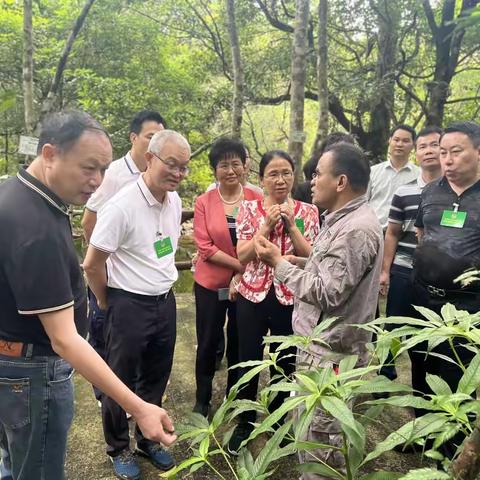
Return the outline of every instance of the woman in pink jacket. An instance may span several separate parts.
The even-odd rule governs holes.
[[[245,147],[241,141],[222,137],[214,143],[209,154],[209,159],[219,187],[198,197],[195,204],[194,221],[194,238],[197,246],[198,256],[194,276],[194,286],[196,309],[197,352],[196,359],[196,403],[193,410],[207,417],[209,411],[212,392],[212,383],[215,372],[216,349],[222,336],[226,314],[228,314],[227,335],[227,362],[229,367],[238,363],[238,344],[235,301],[236,293],[234,288],[245,269],[236,256],[236,217],[242,201],[261,199],[260,194],[242,185],[246,158]],[[238,378],[238,369],[228,370],[227,385],[227,394]]]

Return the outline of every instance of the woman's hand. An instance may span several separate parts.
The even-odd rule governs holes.
[[[289,229],[295,227],[295,221],[293,209],[291,208],[289,204],[285,203],[282,204],[278,206],[280,206],[281,215],[282,217],[285,221]]]
[[[281,206],[277,204],[270,206],[266,211],[265,221],[265,225],[268,229],[269,231],[273,230],[276,224],[277,224],[281,217]]]
[[[229,287],[229,300],[233,302],[235,302],[237,298],[237,293],[236,289],[240,280],[242,276],[241,274],[236,274],[231,280]]]

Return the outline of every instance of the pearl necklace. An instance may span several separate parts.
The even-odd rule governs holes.
[[[243,189],[243,187],[240,183],[240,193],[238,197],[234,200],[232,201],[228,201],[224,199],[220,191],[220,185],[218,188],[218,193],[223,203],[227,205],[233,205],[237,203],[242,197],[244,192]]]

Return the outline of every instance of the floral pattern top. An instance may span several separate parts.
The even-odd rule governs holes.
[[[293,293],[283,284],[274,279],[274,269],[259,260],[255,259],[248,263],[237,289],[238,293],[248,300],[254,303],[259,303],[264,300],[273,283],[275,288],[275,293],[279,302],[284,305],[293,305]],[[243,201],[237,216],[237,240],[251,240],[264,223],[266,214],[261,200]],[[319,233],[319,221],[318,210],[315,206],[299,201],[294,201],[294,217],[297,225],[312,246]],[[278,222],[268,239],[280,248],[282,255],[295,254],[294,246],[290,237],[284,228],[283,222]]]

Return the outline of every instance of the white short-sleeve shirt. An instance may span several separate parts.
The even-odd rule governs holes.
[[[113,161],[105,173],[104,179],[101,185],[89,199],[86,205],[87,209],[93,212],[97,212],[104,206],[106,202],[125,186],[130,184],[136,182],[141,172],[139,170],[129,152],[125,156],[117,160]]]
[[[178,272],[175,266],[175,255],[181,231],[181,219],[182,207],[181,200],[176,192],[167,192],[162,204],[156,200],[146,185],[142,174],[135,183],[124,188],[119,192],[100,210],[90,243],[96,248],[111,254],[107,260],[108,286],[114,288],[145,295],[159,295],[168,292],[178,277]],[[173,252],[158,258],[154,243],[167,238],[171,241]]]
[[[393,195],[400,186],[405,185],[416,180],[420,172],[419,167],[409,162],[399,170],[395,169],[389,160],[375,165],[371,168],[370,179],[367,194],[367,198],[370,205],[374,210],[383,229],[387,228],[388,222],[388,216]]]

